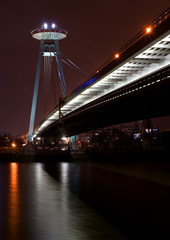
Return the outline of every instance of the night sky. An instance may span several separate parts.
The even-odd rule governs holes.
[[[42,0],[34,0],[25,1],[4,1],[1,3],[0,26],[1,31],[0,66],[0,95],[1,99],[0,104],[1,115],[0,120],[0,132],[8,132],[13,135],[20,135],[28,132],[31,107],[39,47],[39,41],[32,38],[30,32],[34,29],[40,28],[44,21],[51,23],[54,22],[60,27],[68,31],[68,37],[60,42],[60,50],[66,57],[70,59],[89,75],[95,71],[104,61],[118,50],[123,45],[141,30],[142,30],[165,10],[169,7],[169,0],[158,1],[154,0],[149,0],[137,1],[131,0],[127,1],[123,0],[118,1],[110,0],[101,1],[99,0],[74,1],[70,0],[57,1],[51,0],[46,1]],[[81,81],[85,79],[84,77],[64,65],[65,77],[68,91],[70,91]],[[40,92],[38,100],[36,120],[36,126],[49,109],[44,109],[43,104],[43,86],[41,82],[40,87]],[[159,125],[167,123],[167,119],[163,122],[156,123]],[[52,102],[49,108],[53,107]],[[58,98],[60,94],[58,90]]]

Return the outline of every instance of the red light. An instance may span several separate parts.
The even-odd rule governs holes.
[[[119,54],[115,54],[115,58],[119,58]]]

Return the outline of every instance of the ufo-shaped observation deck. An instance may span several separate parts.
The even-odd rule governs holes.
[[[37,39],[38,40],[61,40],[67,37],[67,31],[60,29],[56,28],[58,29],[44,29],[40,28],[40,29],[33,30],[31,33],[33,38]]]

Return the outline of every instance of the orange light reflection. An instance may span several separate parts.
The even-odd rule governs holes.
[[[18,167],[17,163],[10,163],[10,185],[9,204],[9,233],[11,237],[11,239],[16,239],[17,235],[18,219]]]

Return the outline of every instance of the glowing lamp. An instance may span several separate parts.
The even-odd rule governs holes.
[[[48,24],[46,23],[44,23],[43,27],[44,25],[44,29],[47,29],[48,28]]]
[[[115,58],[119,58],[119,54],[115,54]]]
[[[61,139],[65,141],[67,140],[67,138],[63,136]]]
[[[53,30],[56,26],[54,23],[53,23],[51,26]]]
[[[145,34],[151,33],[152,29],[151,27],[147,27],[145,31],[147,33]]]
[[[16,146],[16,145],[17,144],[13,143],[11,144],[14,149]]]

